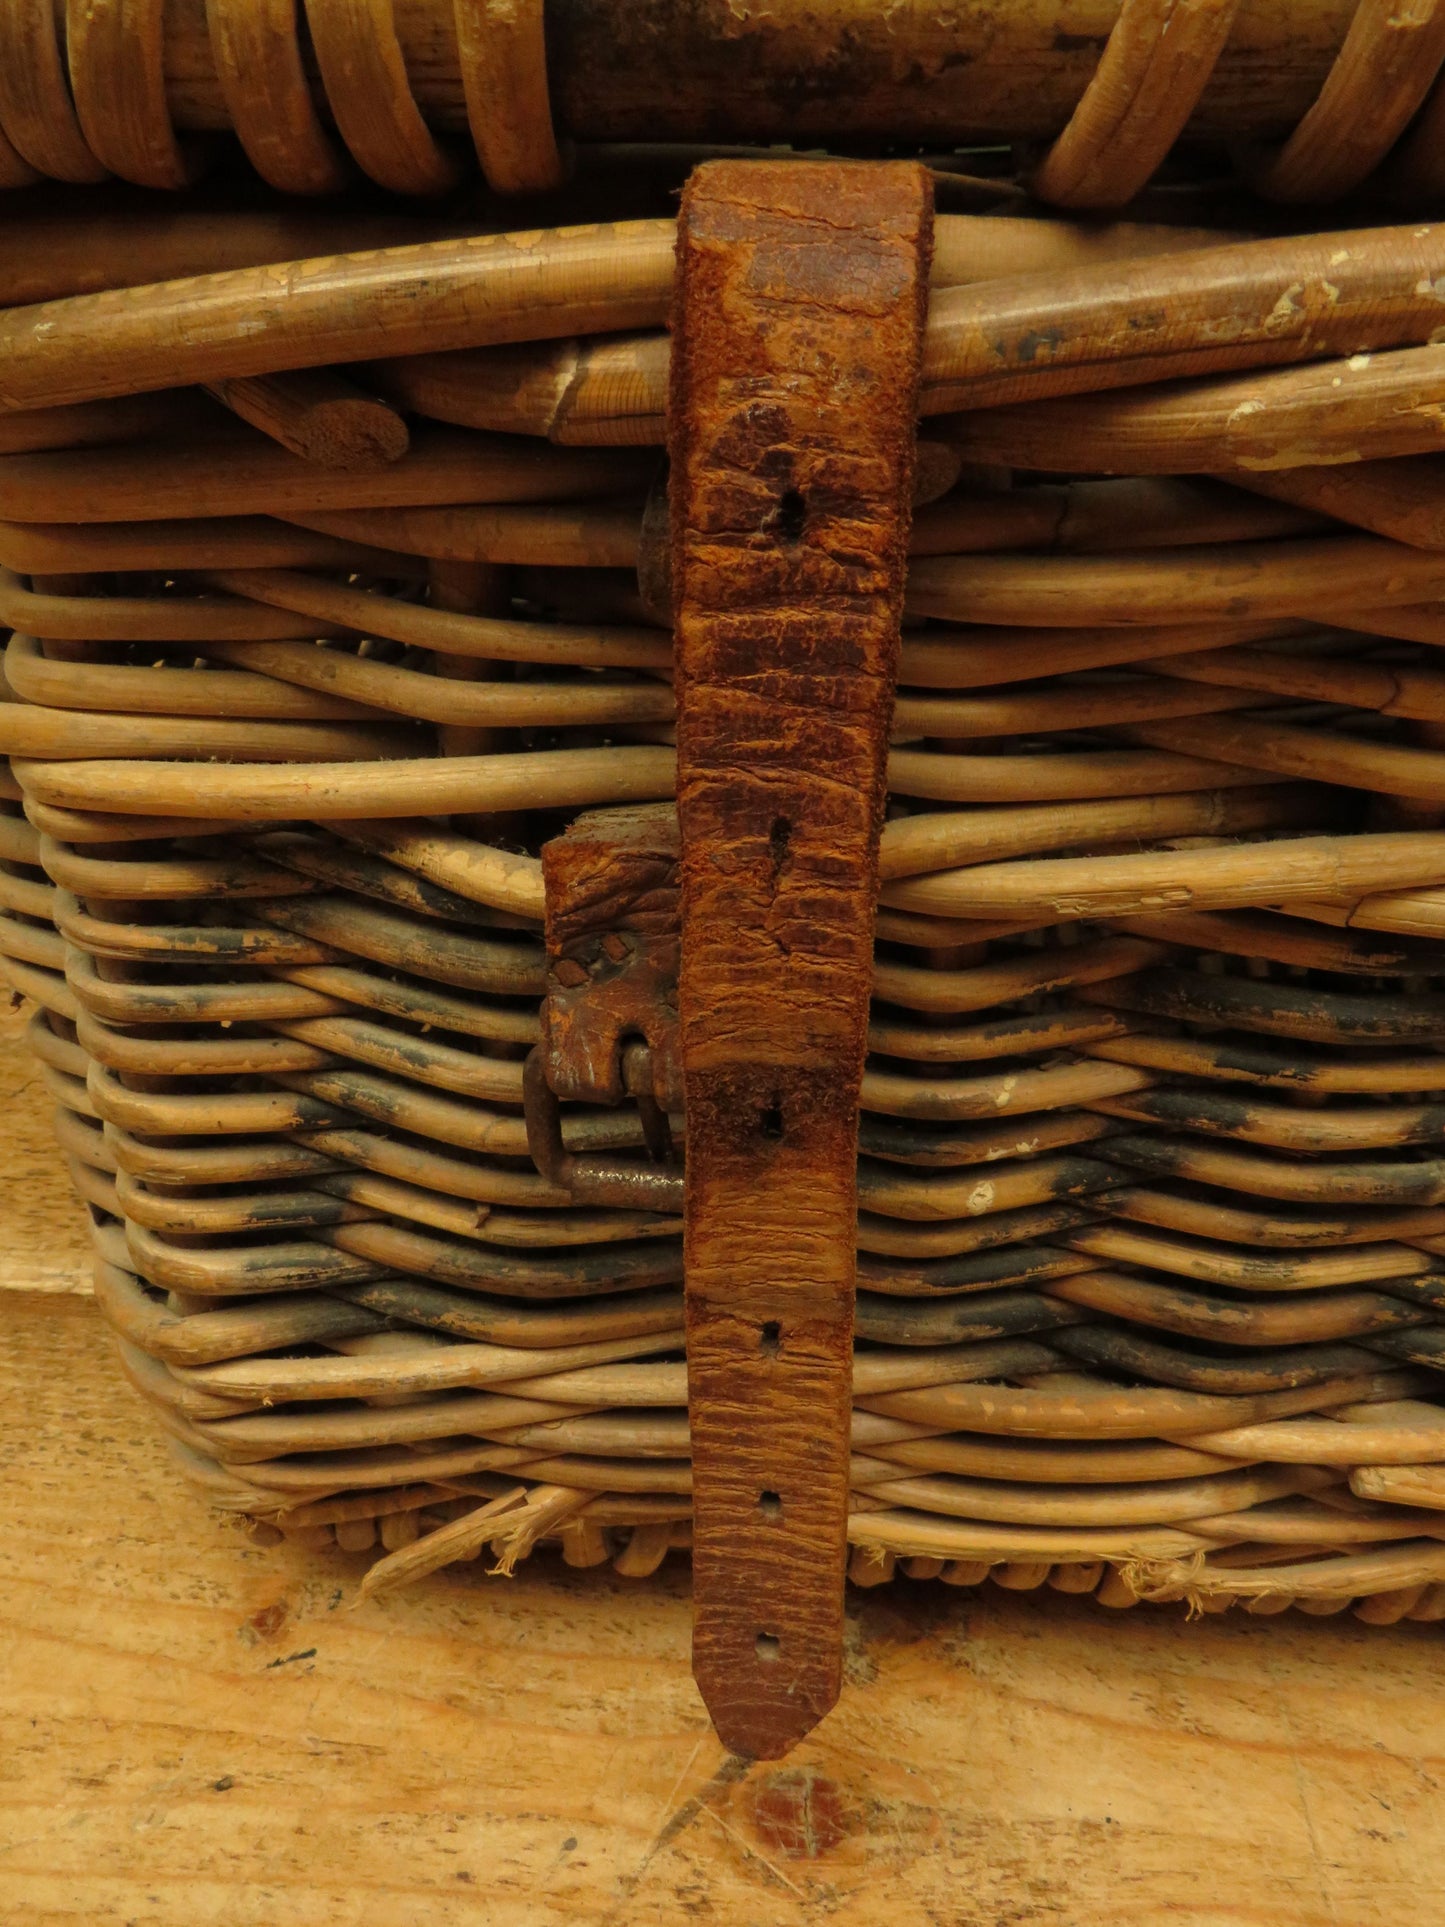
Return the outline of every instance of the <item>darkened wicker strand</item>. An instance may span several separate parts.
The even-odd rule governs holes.
[[[581,140],[695,140],[700,125],[722,141],[911,141],[943,147],[1024,137],[1054,141],[1039,187],[1068,205],[1119,205],[1144,184],[1182,131],[1212,144],[1285,140],[1259,172],[1264,189],[1286,199],[1326,200],[1357,185],[1405,131],[1440,65],[1440,10],[1432,3],[1299,8],[1286,36],[1273,18],[1205,0],[1130,0],[1064,37],[1024,1],[984,21],[963,5],[876,23],[850,9],[810,8],[739,34],[702,11],[682,17],[659,1],[573,0],[542,17],[541,4],[433,4],[396,12],[387,0],[317,0],[241,6],[230,0],[192,11],[97,2],[67,12],[63,70],[54,26],[23,6],[1,42],[0,126],[15,157],[8,184],[21,186],[39,172],[91,181],[102,166],[140,185],[175,189],[189,178],[189,137],[233,128],[262,177],[290,193],[329,192],[344,173],[328,124],[370,181],[405,193],[438,194],[454,177],[445,137],[469,133],[486,178],[501,193],[553,188],[562,175],[552,120]],[[1430,168],[1428,135],[1409,150],[1407,178]]]

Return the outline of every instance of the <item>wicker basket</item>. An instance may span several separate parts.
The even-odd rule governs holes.
[[[843,40],[842,8],[740,36],[597,0],[536,5],[390,9],[308,0],[306,42],[255,0],[184,8],[90,4],[0,12],[0,178],[187,188],[176,216],[103,190],[17,193],[0,326],[0,621],[10,629],[0,716],[0,965],[26,999],[64,1153],[95,1222],[97,1300],[174,1453],[221,1505],[313,1545],[374,1552],[373,1589],[494,1549],[506,1568],[538,1542],[639,1577],[691,1542],[682,1246],[676,1209],[579,1203],[543,1157],[523,1086],[549,979],[541,850],[579,811],[665,802],[674,791],[672,648],[656,565],[676,186],[692,155],[572,140],[825,138],[944,147],[860,1138],[850,1574],[1094,1593],[1101,1602],[1445,1619],[1445,696],[1445,473],[1438,465],[1445,230],[1408,224],[1445,178],[1445,6],[1298,6],[1288,48],[1232,6],[1125,0],[1065,49],[1020,2],[987,61],[926,82],[869,46],[781,126],[776,103]],[[561,1105],[565,1153],[646,1160],[658,1120],[631,1096],[615,1107]],[[225,128],[275,189],[334,191],[354,164],[383,189],[443,196],[428,215],[348,198],[310,210],[263,198],[228,167]],[[453,132],[468,126],[491,188],[535,193],[526,234],[465,184]],[[1288,229],[1277,204],[1347,196],[1331,233]],[[1069,208],[1133,208],[1103,226],[1046,217],[1028,195]]]

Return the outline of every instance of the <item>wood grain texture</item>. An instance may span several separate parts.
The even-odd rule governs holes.
[[[410,433],[405,419],[379,398],[371,396],[334,370],[316,369],[269,376],[242,377],[214,384],[209,392],[236,415],[264,432],[286,449],[319,466],[349,470],[379,468],[397,460],[409,450]]]
[[[739,1754],[782,1756],[833,1704],[839,1691],[857,1215],[856,1152],[889,735],[896,679],[932,214],[928,175],[912,164],[712,162],[692,175],[680,209],[670,425],[682,926],[679,1011],[688,1129],[685,1232],[689,1411],[693,1452],[696,1677],[721,1735]]]
[[[91,1252],[85,1211],[74,1194],[51,1129],[52,1101],[42,1081],[40,1068],[24,1046],[22,1035],[31,1007],[12,1009],[9,988],[0,978],[0,1167],[0,1289],[69,1293],[90,1291]]]
[[[675,1555],[647,1582],[567,1569],[553,1552],[536,1555],[510,1582],[465,1564],[397,1597],[351,1608],[366,1557],[255,1547],[173,1471],[88,1304],[12,1294],[0,1312],[0,1463],[9,1500],[0,1719],[0,1917],[36,1927],[336,1927],[623,1927],[876,1927],[1155,1927],[1389,1927],[1437,1919],[1445,1741],[1436,1628],[1235,1615],[1188,1624],[1175,1607],[1111,1614],[1089,1601],[908,1582],[851,1596],[846,1624],[849,1694],[785,1767],[743,1766],[723,1755],[688,1676],[687,1566]]]

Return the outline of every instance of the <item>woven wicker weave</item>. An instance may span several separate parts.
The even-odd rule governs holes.
[[[0,186],[121,179],[152,188],[181,189],[205,166],[207,138],[232,133],[261,177],[286,193],[328,193],[355,171],[395,193],[437,194],[474,166],[499,193],[553,189],[565,178],[561,148],[578,141],[941,142],[1027,139],[1038,147],[1030,177],[1043,200],[1072,207],[1119,207],[1147,184],[1180,136],[1232,152],[1242,177],[1271,200],[1318,204],[1357,188],[1387,159],[1408,191],[1425,196],[1445,180],[1445,10],[1430,0],[1123,0],[1074,0],[1067,13],[1033,0],[985,10],[962,0],[907,11],[858,8],[828,0],[783,0],[746,24],[725,4],[678,7],[673,0],[546,0],[502,0],[303,0],[208,0],[206,5],[165,5],[162,0],[13,0],[0,23]]]
[[[851,1576],[866,1585],[893,1573],[1250,1608],[1445,1618],[1445,702],[1445,479],[1437,449],[1445,230],[1401,224],[1445,171],[1445,6],[1300,9],[1298,57],[1244,109],[1234,5],[1126,4],[1104,55],[1047,72],[1035,192],[1063,206],[1119,206],[1144,186],[1178,137],[1254,139],[1241,166],[1262,197],[1337,198],[1395,154],[1334,232],[1255,238],[1275,217],[1231,190],[1224,233],[1188,187],[1142,222],[1087,228],[1035,217],[1016,182],[969,179],[977,214],[940,216],[861,1137]],[[0,966],[26,999],[64,1153],[95,1223],[97,1294],[126,1371],[215,1503],[320,1545],[382,1552],[368,1583],[395,1584],[493,1545],[508,1564],[540,1540],[640,1577],[689,1541],[689,1459],[678,1218],[577,1206],[530,1159],[522,1087],[544,987],[542,845],[582,809],[673,795],[671,646],[647,551],[666,412],[672,235],[655,158],[613,154],[593,195],[646,217],[518,235],[445,202],[421,239],[371,210],[240,209],[193,188],[178,223],[136,213],[108,243],[84,212],[17,214],[10,309],[0,315],[0,623],[12,631],[0,691]],[[459,165],[447,138],[467,123],[493,188],[558,188],[539,7],[485,7],[429,67],[423,9],[308,2],[310,56],[264,5],[210,0],[208,55],[189,9],[89,5],[70,10],[66,69],[49,6],[0,14],[0,179],[185,185],[192,133],[231,128],[266,181],[296,193],[335,188],[349,157],[382,187],[439,193]],[[552,57],[568,136],[649,131],[603,125],[579,64],[608,8],[561,6]],[[936,89],[913,118],[856,87],[833,97],[831,130],[934,140],[946,122]],[[641,1150],[644,1124],[633,1106],[566,1110],[570,1149]],[[774,132],[746,101],[721,135]],[[949,124],[958,138],[995,131],[970,103]]]

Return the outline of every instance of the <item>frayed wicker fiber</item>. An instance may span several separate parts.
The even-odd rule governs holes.
[[[677,782],[664,477],[676,185],[693,155],[613,145],[579,162],[573,140],[770,139],[792,63],[818,51],[758,31],[749,86],[697,78],[704,28],[676,26],[676,88],[638,56],[668,42],[660,6],[554,5],[481,5],[423,61],[429,11],[310,1],[303,12],[218,0],[205,9],[11,8],[0,22],[0,178],[187,188],[173,220],[121,201],[115,224],[17,192],[13,257],[0,262],[0,750],[0,967],[24,999],[68,1166],[94,1220],[97,1301],[173,1452],[222,1508],[373,1559],[368,1591],[479,1556],[504,1573],[540,1542],[639,1578],[691,1543],[680,1175],[687,1130],[632,1078],[618,1105],[566,1101],[549,1162],[526,1081],[554,974],[541,851],[582,814],[669,804]],[[1015,7],[986,61],[906,84],[867,47],[787,133],[934,147],[940,185],[859,1143],[849,1576],[1091,1592],[1104,1604],[1445,1618],[1445,472],[1439,465],[1445,230],[1410,220],[1445,172],[1445,7],[1305,9],[1263,74],[1243,9],[1127,2],[1077,55]],[[265,182],[294,195],[369,182],[436,203],[406,218],[345,198],[307,210],[194,178],[229,132]],[[658,1194],[602,1202],[567,1176],[587,1165],[653,1172]],[[536,228],[476,205],[464,135],[493,190],[544,195]],[[1277,204],[1346,197],[1328,232],[1283,230]],[[1077,226],[1037,205],[1131,209],[1129,221]],[[1033,145],[1013,156],[953,150],[1005,132]]]

